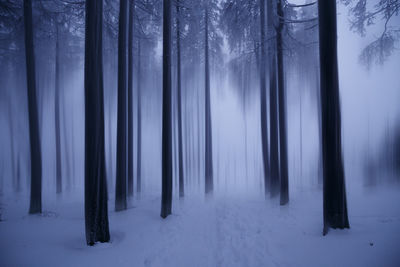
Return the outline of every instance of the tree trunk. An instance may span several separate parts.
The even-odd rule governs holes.
[[[347,207],[341,141],[341,121],[337,55],[337,33],[336,10],[336,1],[322,1],[318,1],[319,21],[320,57],[320,78],[321,98],[322,120],[322,139],[323,161],[323,207],[324,227],[323,232],[324,236],[330,228],[349,228],[349,224],[347,212]]]
[[[97,242],[107,242],[110,240],[107,204],[107,191],[105,157],[104,118],[103,73],[102,48],[102,31],[103,9],[103,1],[93,0],[86,0],[86,7],[85,54],[85,133],[85,217],[86,239],[88,245],[93,245]]]
[[[277,5],[277,13],[279,20],[277,31],[276,44],[277,42],[277,57],[278,79],[278,88],[279,114],[280,154],[280,204],[283,205],[287,204],[289,200],[288,183],[288,167],[287,150],[286,107],[285,87],[283,59],[283,45],[282,41],[283,19],[284,16],[282,6],[282,0],[278,0]]]
[[[59,51],[59,29],[57,24],[55,25],[56,31],[56,43],[55,54],[56,52],[55,59],[55,100],[54,98],[55,104],[55,124],[56,158],[56,193],[62,193],[62,181],[61,158],[61,152],[60,129],[60,110],[59,97],[60,83],[59,76],[60,78]]]
[[[12,177],[14,191],[17,192],[20,190],[20,184],[19,177],[16,173],[15,159],[14,138],[14,126],[12,114],[12,108],[11,93],[8,105],[8,113],[9,125],[10,147],[11,175],[11,179]]]
[[[316,73],[315,77],[316,81],[316,89],[315,87],[316,93],[317,103],[318,121],[318,125],[319,143],[319,147],[318,154],[319,152],[318,161],[318,168],[317,172],[318,178],[317,177],[318,185],[318,186],[322,186],[323,182],[323,168],[322,159],[323,155],[322,150],[322,124],[321,97],[320,90],[319,71],[317,66],[316,68]]]
[[[120,0],[119,24],[118,43],[118,92],[117,127],[117,164],[116,177],[115,200],[115,210],[118,211],[125,210],[127,207],[126,183],[127,177],[126,159],[127,155],[126,146],[127,129],[126,124],[126,112],[127,114],[126,106],[127,90],[126,85],[127,79],[126,75],[127,71],[126,60],[126,49],[127,51],[126,42],[126,32],[128,0]]]
[[[63,121],[64,144],[65,160],[65,176],[67,180],[67,188],[70,188],[71,173],[70,160],[70,155],[69,151],[70,147],[69,148],[67,129],[68,128],[67,125],[66,113],[67,113],[66,109],[66,105],[65,98],[66,100],[65,91],[64,89],[64,93],[62,99],[63,99],[62,103],[63,107],[62,117]]]
[[[265,194],[267,194],[269,188],[270,180],[269,182],[270,175],[270,171],[268,149],[268,129],[267,120],[266,85],[266,58],[265,43],[266,39],[265,26],[265,0],[260,0],[260,46],[261,50],[260,61],[260,92],[261,104],[260,102],[261,112],[260,116],[261,120],[261,130],[262,152],[263,160],[264,180]]]
[[[128,26],[129,30],[128,41],[128,158],[128,196],[131,197],[133,196],[133,27],[134,5],[134,0],[129,0],[129,24]]]
[[[163,5],[163,18],[164,22],[163,29],[163,90],[162,125],[162,192],[161,213],[161,217],[164,218],[171,214],[172,198],[172,143],[171,110],[171,0],[164,0]]]
[[[278,129],[278,112],[277,95],[276,72],[276,56],[275,51],[271,51],[271,56],[269,70],[269,76],[270,98],[270,168],[271,166],[270,173],[271,176],[270,181],[270,193],[271,197],[276,197],[279,193],[279,179],[280,181],[279,172],[279,162]]]
[[[137,141],[137,192],[141,194],[141,186],[142,182],[141,178],[141,159],[142,155],[141,150],[142,139],[141,112],[141,58],[141,42],[139,38],[138,43],[138,62],[137,89]]]
[[[25,36],[26,69],[27,81],[28,109],[29,117],[30,155],[31,153],[31,186],[30,207],[29,214],[41,213],[42,209],[41,197],[42,185],[42,168],[41,149],[39,132],[38,113],[36,89],[35,64],[34,49],[33,39],[32,4],[31,0],[24,0],[24,14]]]
[[[268,42],[269,64],[269,76],[270,108],[270,197],[276,197],[279,193],[279,161],[278,128],[278,113],[277,92],[276,69],[276,48],[272,40]],[[273,0],[267,0],[267,21],[269,37],[270,38],[275,35],[274,20],[273,13],[274,15],[274,7]]]
[[[179,172],[179,197],[184,197],[184,178],[183,163],[183,159],[182,126],[182,112],[181,81],[181,56],[180,33],[180,2],[181,1],[177,0],[176,9],[177,18],[176,19],[176,25],[177,47],[177,84],[178,118],[178,146],[179,152],[178,150]]]
[[[213,173],[212,150],[212,129],[211,116],[210,93],[210,84],[209,61],[209,47],[208,24],[209,19],[208,14],[208,7],[206,7],[205,14],[205,193],[207,194],[213,192]]]

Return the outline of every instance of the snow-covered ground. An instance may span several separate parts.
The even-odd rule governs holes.
[[[264,199],[260,194],[248,195],[241,194],[217,195],[210,199],[199,196],[193,197],[189,196],[183,201],[174,198],[173,214],[165,220],[160,218],[160,196],[144,196],[139,200],[134,200],[127,211],[117,213],[113,211],[113,201],[109,201],[111,242],[90,247],[85,245],[83,201],[82,197],[65,196],[46,203],[44,213],[40,216],[27,216],[28,198],[20,196],[18,200],[15,196],[2,198],[2,217],[4,221],[0,222],[0,266],[200,266],[394,266],[400,266],[400,188],[348,191],[349,216],[351,225],[351,230],[332,230],[326,237],[322,236],[322,196],[320,190],[304,190],[292,194],[290,204],[284,207],[279,206],[276,200]]]

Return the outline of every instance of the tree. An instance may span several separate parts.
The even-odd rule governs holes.
[[[396,42],[398,42],[400,35],[399,36],[400,26],[396,23],[392,24],[391,22],[396,20],[394,19],[400,15],[400,0],[384,0],[376,1],[377,3],[371,6],[367,5],[367,0],[342,0],[343,4],[351,6],[350,11],[351,18],[350,19],[350,29],[358,33],[362,36],[365,36],[367,27],[375,24],[377,20],[383,21],[383,29],[381,34],[376,37],[374,35],[374,40],[367,45],[362,51],[359,58],[361,62],[369,68],[373,63],[377,63],[381,64],[391,56],[394,51],[396,51]],[[354,6],[350,4],[355,3]]]
[[[180,33],[181,29],[180,24],[180,4],[181,4],[179,0],[177,0],[176,7],[176,28],[177,62],[177,93],[178,127],[178,162],[179,168],[178,166],[179,172],[179,196],[182,197],[184,196],[184,178],[183,159],[182,124],[182,97],[181,92],[182,88],[181,73],[181,37]]]
[[[285,85],[283,59],[283,47],[282,32],[284,24],[284,16],[282,4],[282,0],[277,0],[277,14],[279,22],[276,31],[277,64],[278,82],[278,91],[279,113],[279,130],[280,138],[279,137],[280,148],[280,204],[283,205],[287,204],[289,200],[288,183],[288,168],[287,149],[286,108]]]
[[[38,112],[37,107],[36,90],[35,67],[35,62],[33,38],[32,5],[31,0],[24,0],[24,8],[25,40],[26,71],[27,79],[28,108],[29,116],[29,129],[30,143],[31,165],[31,188],[30,207],[29,212],[30,214],[41,213],[42,209],[41,197],[42,171],[41,148],[39,135]]]
[[[327,234],[329,228],[349,228],[345,187],[344,173],[342,156],[341,131],[341,120],[339,91],[338,72],[337,49],[336,1],[332,1],[318,0],[319,24],[320,56],[320,77],[321,99],[322,121],[322,139],[323,161],[323,210],[324,224],[323,235]]]
[[[126,102],[127,90],[126,85],[127,79],[126,75],[127,71],[126,60],[126,42],[127,12],[128,4],[127,0],[121,0],[120,3],[119,24],[118,41],[118,98],[117,131],[117,159],[115,203],[115,210],[119,211],[127,209],[126,188],[127,173],[126,164],[126,139],[127,135],[126,118]]]
[[[142,126],[141,119],[142,121],[141,110],[141,100],[142,102],[141,95],[141,41],[139,37],[138,39],[138,50],[137,71],[137,100],[138,98],[137,107],[137,191],[140,195],[141,191],[142,178],[141,171],[141,163],[142,155],[141,151],[142,139]]]
[[[213,192],[213,173],[212,150],[212,130],[211,115],[210,92],[210,87],[209,52],[209,32],[208,34],[209,13],[208,4],[205,4],[205,14],[204,18],[205,22],[205,46],[204,44],[205,52],[205,193],[208,194]]]
[[[55,62],[55,115],[55,128],[56,150],[56,193],[61,193],[62,189],[61,158],[61,153],[60,130],[60,98],[59,94],[60,90],[60,65],[59,32],[59,28],[58,24],[55,24],[56,34],[56,45],[55,49],[56,53]]]
[[[164,218],[171,214],[172,198],[172,141],[171,108],[171,0],[164,0],[163,7],[163,20],[164,24],[163,27],[163,92],[162,123],[162,188],[161,217]]]
[[[129,30],[128,39],[128,155],[127,159],[128,163],[128,195],[133,197],[133,32],[134,4],[134,0],[129,0],[129,22],[128,26]]]
[[[268,35],[271,40],[272,41],[268,41],[269,63],[269,89],[270,95],[269,99],[270,103],[270,193],[271,197],[277,196],[279,192],[279,161],[278,128],[278,113],[277,92],[276,69],[276,48],[274,44],[275,38],[271,38],[275,35],[274,20],[273,13],[274,15],[274,9],[273,0],[267,0],[267,19]]]
[[[85,58],[84,76],[85,98],[85,219],[86,239],[87,245],[93,245],[97,242],[107,242],[110,240],[107,204],[107,188],[105,158],[104,123],[103,69],[102,48],[103,3],[103,1],[93,0],[86,0]]]
[[[266,79],[266,55],[265,44],[266,40],[265,21],[265,0],[260,0],[260,49],[261,47],[260,56],[260,97],[261,105],[260,103],[261,111],[260,117],[261,119],[261,130],[262,152],[263,158],[264,176],[264,180],[265,194],[267,194],[270,181],[269,182],[270,174],[270,170],[268,148],[268,136],[267,113],[267,105]]]

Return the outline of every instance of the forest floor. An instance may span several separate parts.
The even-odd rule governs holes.
[[[320,190],[303,191],[292,194],[289,206],[280,207],[277,200],[264,199],[261,195],[246,196],[242,195],[213,196],[210,200],[203,197],[188,197],[183,201],[174,198],[173,214],[163,221],[159,216],[160,196],[146,196],[139,200],[134,200],[127,211],[117,213],[113,211],[113,201],[109,201],[109,213],[111,242],[90,247],[85,244],[83,199],[64,196],[46,203],[43,215],[27,216],[28,204],[28,197],[2,197],[3,212],[0,224],[0,266],[186,266],[385,266],[400,266],[400,191],[398,187],[386,189],[380,188],[373,190],[348,193],[350,230],[331,230],[327,236],[322,236],[322,195]]]

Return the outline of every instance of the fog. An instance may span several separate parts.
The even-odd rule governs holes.
[[[176,225],[170,220],[176,220],[185,237],[195,230],[184,225],[197,226],[196,215],[187,210],[199,209],[199,216],[214,218],[210,202],[215,203],[216,222],[220,213],[226,216],[248,210],[242,217],[233,217],[229,223],[250,224],[273,217],[270,223],[286,225],[285,216],[294,221],[305,213],[304,225],[310,221],[315,232],[321,233],[323,177],[319,52],[318,21],[285,24],[283,34],[283,67],[286,117],[289,201],[287,210],[280,210],[277,198],[269,197],[271,176],[264,171],[263,140],[267,140],[267,162],[271,163],[270,63],[270,59],[276,54],[275,39],[266,19],[266,41],[260,41],[260,24],[259,1],[232,0],[204,1],[180,0],[181,14],[176,16],[175,1],[172,1],[171,51],[171,98],[172,214],[193,219],[168,219],[168,225]],[[193,253],[193,258],[188,256],[176,261],[150,257],[154,251],[146,242],[164,240],[163,230],[152,237],[138,237],[143,246],[134,261],[129,261],[124,255],[135,230],[126,228],[122,222],[131,220],[133,225],[163,225],[157,221],[162,192],[163,162],[163,99],[166,88],[163,84],[163,24],[163,1],[135,1],[133,14],[125,11],[133,20],[133,36],[126,25],[125,32],[133,40],[131,48],[125,41],[124,62],[128,63],[127,50],[132,50],[133,68],[126,68],[126,75],[132,77],[132,122],[126,108],[124,117],[119,118],[119,40],[119,1],[105,0],[103,10],[103,34],[104,134],[105,163],[112,246],[103,248],[107,251],[102,265],[112,264],[109,258],[120,257],[125,259],[123,266],[133,263],[138,266],[184,266],[190,263],[196,266],[257,266],[265,260],[251,261],[251,256],[234,261],[234,249],[223,245],[221,260],[208,260],[207,241],[195,241],[204,250],[185,248],[185,240],[178,241],[177,254]],[[338,1],[337,6],[337,36],[339,91],[344,178],[351,228],[345,235],[348,248],[363,237],[359,229],[363,229],[368,242],[380,240],[383,248],[398,246],[399,240],[387,238],[399,234],[398,230],[390,234],[389,228],[381,232],[370,230],[380,226],[365,218],[366,214],[390,221],[390,229],[398,229],[400,210],[394,202],[399,194],[400,100],[398,33],[400,22],[398,1],[392,1],[395,10],[387,25],[383,15],[375,17],[372,25],[365,24],[365,32],[361,34],[354,27],[356,1]],[[32,1],[37,110],[42,167],[41,201],[45,218],[54,213],[57,220],[68,218],[70,212],[79,217],[76,240],[65,245],[74,247],[83,242],[83,213],[85,194],[85,77],[85,4],[56,1]],[[14,229],[26,219],[31,193],[31,169],[30,122],[27,91],[26,60],[22,0],[0,3],[0,229]],[[126,160],[126,176],[130,165],[133,169],[133,191],[124,188],[128,206],[124,216],[113,212],[116,199],[118,125],[122,120],[127,128],[132,125],[133,157],[120,153]],[[205,54],[203,10],[205,6],[210,10],[207,43],[209,47],[210,94],[213,183],[212,199],[205,197],[207,131]],[[392,35],[394,46],[382,48],[383,60],[362,61],[364,49],[380,37],[386,26]],[[313,1],[293,0],[284,5],[285,19],[302,20],[318,16],[317,5],[290,7]],[[265,65],[267,134],[263,136],[260,88],[260,66]],[[176,23],[177,16],[181,24],[181,114],[178,108],[178,69]],[[382,254],[380,250],[370,255],[377,258],[370,266],[394,266],[400,262],[396,253]],[[185,204],[179,194],[179,115],[182,120],[182,162],[184,178]],[[56,88],[58,88],[61,174],[61,191],[57,193],[57,127]],[[325,263],[323,256],[307,259],[287,249],[300,266],[320,266]],[[252,250],[258,237],[233,227],[221,232],[234,237],[241,232],[251,240],[246,248]],[[40,264],[32,260],[33,252],[24,261],[11,257],[0,259],[0,265]],[[349,254],[339,261],[339,256],[329,264],[363,265]],[[342,236],[335,232],[324,251],[336,250]],[[278,250],[270,255],[276,264],[292,266]],[[379,7],[378,1],[370,1],[367,5],[368,13]],[[264,64],[259,46],[266,46],[266,58]],[[59,55],[59,81],[56,80],[56,56]],[[286,230],[271,228],[271,237]],[[264,202],[268,208],[267,215],[260,215]],[[31,230],[42,227],[41,221],[35,221]],[[50,258],[41,265],[51,265],[58,261]],[[308,244],[310,238],[292,237]],[[9,240],[5,237],[0,246],[5,248]],[[17,251],[17,245],[8,247],[9,252]],[[127,151],[129,136],[122,142]],[[145,221],[147,214],[153,214],[151,222]],[[76,265],[71,259],[61,265]],[[363,204],[372,208],[365,214]],[[298,229],[289,227],[289,232],[295,234]],[[93,262],[88,257],[79,264]],[[128,80],[124,81],[124,90],[128,90]],[[279,157],[283,148],[278,144]],[[222,247],[209,245],[219,251]],[[283,237],[290,244],[291,237]],[[156,230],[142,228],[143,232]],[[130,105],[127,96],[124,104]],[[209,222],[201,218],[205,226]],[[217,243],[225,239],[219,236]]]

